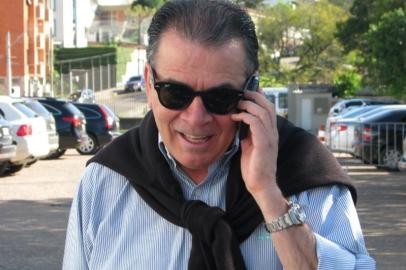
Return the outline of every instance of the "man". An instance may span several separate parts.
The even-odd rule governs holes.
[[[255,80],[258,67],[257,53],[258,45],[254,25],[248,15],[237,6],[225,1],[186,0],[167,2],[155,15],[149,28],[148,63],[145,68],[146,92],[151,111],[140,126],[119,137],[89,162],[72,205],[65,247],[64,269],[375,269],[374,260],[368,256],[352,197],[356,198],[356,192],[335,160],[314,137],[275,115],[274,108],[260,92],[241,91],[251,80]],[[248,136],[240,140],[238,134],[241,121],[250,126]]]

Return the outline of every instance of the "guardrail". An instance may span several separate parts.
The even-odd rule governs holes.
[[[360,159],[365,163],[388,168],[389,169],[397,169],[397,164],[403,153],[406,135],[406,123],[393,123],[383,122],[381,123],[364,124],[356,123],[337,123],[332,125],[328,131],[328,139],[325,145],[333,151],[333,152],[348,153]]]

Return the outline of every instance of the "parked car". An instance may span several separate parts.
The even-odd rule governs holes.
[[[16,155],[10,159],[9,165],[7,170],[12,173],[21,170],[25,165],[34,163],[37,159],[45,156],[49,154],[49,146],[48,137],[45,120],[30,109],[24,104],[23,100],[6,96],[0,96],[0,108],[5,118],[10,124],[13,140],[17,147]]]
[[[402,144],[406,134],[406,105],[402,106],[384,106],[385,108],[365,118],[361,118],[359,124],[355,127],[354,148],[355,154],[360,157],[365,163],[372,164],[392,170],[396,170],[402,155]]]
[[[0,176],[2,176],[6,170],[9,164],[10,159],[14,157],[16,154],[16,146],[13,142],[12,135],[11,136],[10,126],[7,120],[6,121],[1,113],[0,114]]]
[[[338,101],[335,105],[330,108],[329,112],[328,117],[336,116],[342,113],[346,110],[351,107],[357,107],[371,105],[376,105],[383,104],[381,105],[388,104],[397,104],[400,102],[396,100],[381,100],[361,99],[345,99],[347,100],[342,100]]]
[[[55,121],[55,120],[53,116],[39,101],[27,98],[24,98],[24,104],[43,118],[45,119],[49,143],[50,153],[54,153],[59,147],[59,136],[57,132]]]
[[[288,112],[288,89],[285,87],[265,87],[262,89],[267,99],[272,102],[275,106],[276,113],[281,116],[287,118]]]
[[[54,117],[56,123],[56,127],[59,137],[59,146],[57,150],[46,157],[49,158],[58,158],[64,154],[67,149],[76,149],[79,145],[87,140],[86,126],[86,121],[84,116],[82,112],[75,106],[69,101],[61,99],[49,98],[36,98]]]
[[[86,119],[86,131],[88,135],[87,139],[83,143],[76,147],[77,151],[81,154],[87,155],[96,153],[98,149],[111,141],[119,135],[119,120],[106,105],[93,104],[87,103],[73,103],[84,115]]]
[[[345,152],[349,153],[353,153],[352,145],[354,129],[354,125],[358,123],[358,119],[365,114],[378,108],[383,105],[367,105],[369,106],[354,107],[346,112],[336,116],[327,118],[325,128],[325,144],[333,151]]]
[[[143,76],[139,75],[135,76],[133,76],[128,79],[125,85],[124,91],[127,92],[140,91],[145,89],[145,82]]]

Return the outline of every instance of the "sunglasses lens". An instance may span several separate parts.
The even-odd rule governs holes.
[[[159,83],[159,82],[155,84],[155,87],[158,91],[158,96],[161,104],[167,108],[177,110],[186,108],[192,101],[194,97],[192,91],[185,86],[180,84],[170,83]]]
[[[203,101],[208,111],[218,114],[227,114],[232,112],[236,110],[239,101],[243,95],[242,91],[237,90],[233,89],[214,89],[210,90],[203,94]]]

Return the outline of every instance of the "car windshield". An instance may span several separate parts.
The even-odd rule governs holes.
[[[28,117],[31,118],[37,117],[37,115],[34,111],[29,108],[24,104],[19,102],[15,102],[17,103],[13,103],[14,107],[15,107],[21,112]]]
[[[130,80],[131,81],[141,81],[142,79],[142,77],[140,76],[133,76],[135,77],[131,77]]]
[[[288,95],[285,93],[280,93],[279,96],[279,107],[285,109],[289,108],[288,107]]]
[[[265,93],[266,98],[271,102],[275,104],[275,95],[270,93]]]
[[[77,107],[70,103],[66,103],[65,106],[68,110],[72,112],[74,115],[83,116],[83,114]]]
[[[34,111],[43,116],[47,116],[50,115],[50,112],[43,106],[37,101],[32,101],[25,103],[25,105]]]

